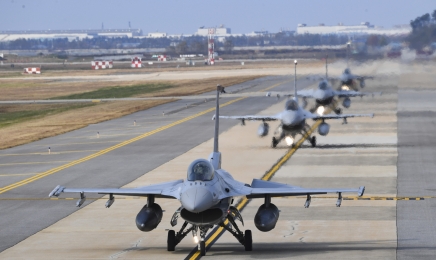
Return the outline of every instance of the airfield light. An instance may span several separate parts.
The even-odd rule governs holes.
[[[317,114],[319,115],[323,115],[323,114],[325,110],[324,106],[319,106],[317,110]]]
[[[286,144],[289,146],[290,146],[294,143],[294,139],[290,136],[287,136],[285,139]]]

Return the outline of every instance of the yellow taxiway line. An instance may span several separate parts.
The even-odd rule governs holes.
[[[120,143],[95,153],[82,158],[49,170],[15,183],[9,185],[4,187],[0,188],[0,194],[1,194],[24,185],[28,184],[40,179],[81,163],[88,161],[102,155],[137,141],[170,128],[183,123],[211,112],[215,111],[215,107],[213,107],[208,109],[191,116],[182,119],[167,125],[161,127],[133,138]],[[220,107],[224,107],[239,101],[248,98],[246,97],[242,97],[225,103],[220,105]],[[273,88],[285,83],[287,82],[282,82],[273,85],[265,89],[261,90],[261,92],[266,91]]]

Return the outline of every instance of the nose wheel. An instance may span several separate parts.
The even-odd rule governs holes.
[[[206,254],[206,249],[205,240],[206,234],[209,228],[210,227],[199,227],[200,231],[200,240],[198,244],[198,250],[200,251],[200,255],[203,256],[207,255]]]
[[[205,242],[203,239],[202,242],[201,240],[199,244],[200,254],[201,256],[205,256],[206,254],[206,249]]]

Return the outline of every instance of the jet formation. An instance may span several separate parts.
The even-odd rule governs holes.
[[[272,116],[220,116],[219,111],[219,102],[220,94],[227,95],[221,86],[217,87],[216,96],[214,141],[213,151],[206,160],[202,158],[195,160],[189,164],[186,179],[182,179],[135,188],[94,188],[90,187],[72,188],[59,185],[50,192],[49,197],[57,197],[64,193],[78,193],[80,197],[76,204],[77,208],[82,206],[86,199],[86,194],[91,193],[110,195],[105,205],[107,209],[115,202],[115,196],[138,196],[147,197],[147,202],[136,216],[136,226],[140,231],[149,232],[155,229],[160,223],[164,212],[157,202],[158,199],[177,199],[180,203],[180,207],[175,210],[170,222],[172,227],[176,226],[179,218],[183,219],[183,223],[178,231],[168,230],[167,251],[174,251],[177,245],[191,232],[202,256],[206,254],[205,238],[208,231],[215,226],[221,226],[233,235],[246,251],[252,251],[252,230],[241,231],[236,221],[244,223],[241,212],[235,207],[234,200],[238,197],[244,196],[249,199],[261,198],[265,201],[259,208],[254,218],[254,223],[257,229],[263,232],[268,232],[274,229],[279,218],[280,209],[272,203],[272,198],[287,196],[306,196],[305,209],[310,206],[312,195],[332,193],[338,194],[336,206],[340,208],[342,200],[342,193],[354,192],[359,196],[363,196],[365,189],[364,185],[357,188],[307,188],[280,183],[253,179],[250,184],[235,180],[230,173],[221,168],[222,156],[218,149],[219,123],[220,118],[241,120],[243,124],[248,120],[262,121],[258,134],[265,137],[268,133],[268,121],[280,121],[279,136],[272,139],[272,146],[275,147],[284,138],[288,145],[292,145],[296,134],[309,135],[309,126],[306,121],[310,119],[321,122],[318,127],[318,134],[327,135],[331,127],[323,121],[331,119],[341,119],[345,121],[351,117],[373,117],[373,114],[315,114],[306,110],[299,105],[298,97],[308,97],[297,91],[296,84],[296,74],[297,60],[295,63],[294,96],[286,102],[284,111]],[[316,139],[314,135],[308,139],[312,145],[316,146]],[[327,81],[322,81],[319,89],[323,90]],[[130,100],[128,99],[108,99],[103,101]],[[348,96],[359,95],[354,92],[350,91]],[[95,100],[82,100],[82,102],[95,102]],[[197,97],[175,97],[179,99]],[[335,96],[344,92],[334,92]],[[48,102],[66,102],[52,100]],[[318,96],[312,95],[317,99],[322,100]]]
[[[356,117],[373,117],[375,114],[333,114],[323,115],[325,110],[324,108],[316,114],[306,110],[298,103],[298,96],[309,97],[316,97],[318,104],[332,104],[334,96],[340,96],[347,97],[362,95],[361,93],[350,91],[333,91],[326,81],[321,82],[317,91],[312,91],[312,95],[303,91],[297,92],[296,81],[297,76],[296,73],[297,62],[295,59],[294,63],[295,67],[294,88],[293,98],[288,100],[285,104],[285,110],[275,115],[257,116],[259,115],[231,116],[220,116],[220,118],[241,120],[243,126],[245,125],[245,121],[262,121],[262,123],[259,127],[257,133],[261,137],[267,136],[269,132],[269,126],[268,121],[280,121],[280,125],[276,129],[272,138],[271,147],[275,148],[284,138],[288,146],[293,146],[296,134],[306,135],[308,136],[307,140],[311,143],[312,147],[316,147],[316,137],[309,134],[310,127],[306,121],[310,119],[317,121],[318,120],[323,121],[318,127],[318,133],[323,136],[326,136],[330,130],[330,125],[324,122],[329,119],[343,119],[343,123],[347,123],[347,118]],[[321,107],[320,105],[317,110]]]

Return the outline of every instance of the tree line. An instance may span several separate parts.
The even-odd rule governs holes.
[[[0,49],[7,50],[38,50],[45,49],[55,51],[60,51],[70,49],[121,49],[126,48],[130,49],[135,48],[165,48],[168,52],[180,54],[187,53],[206,54],[208,42],[207,37],[201,36],[190,36],[175,39],[171,38],[134,38],[120,37],[116,38],[100,37],[89,38],[70,40],[66,38],[46,39],[25,39],[23,38],[6,42],[0,42]],[[312,34],[297,35],[280,32],[279,33],[254,36],[231,36],[221,40],[215,39],[215,49],[220,49],[225,52],[231,52],[235,46],[277,46],[292,45],[296,46],[303,45],[307,46],[334,45],[345,44],[348,40],[348,36],[334,35],[310,35]]]
[[[434,10],[431,15],[427,13],[414,19],[409,22],[412,28],[412,32],[407,38],[407,42],[409,43],[409,47],[413,49],[420,50],[431,45],[431,44],[436,42],[436,10]]]

